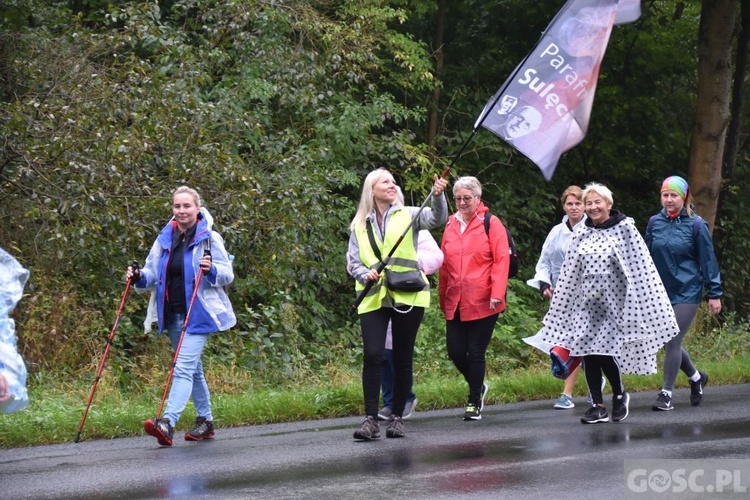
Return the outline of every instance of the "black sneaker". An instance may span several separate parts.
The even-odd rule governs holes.
[[[604,423],[609,421],[609,417],[605,407],[596,405],[588,409],[585,414],[581,419],[581,423],[590,424],[600,423]]]
[[[374,439],[380,438],[380,427],[379,423],[377,419],[371,416],[367,416],[359,428],[355,431],[353,435],[354,439],[368,441]]]
[[[389,422],[388,426],[386,430],[386,436],[389,438],[397,438],[404,437],[404,427],[402,417],[397,416],[393,416]]]
[[[629,402],[630,398],[629,393],[625,392],[618,396],[613,396],[613,410],[612,419],[615,423],[623,420],[629,415]]]
[[[705,372],[699,371],[700,376],[700,380],[696,382],[690,381],[690,388],[691,390],[690,399],[692,406],[698,406],[701,402],[703,398],[703,389],[707,384],[708,380],[708,376]]]
[[[674,408],[672,404],[672,398],[667,392],[662,390],[657,396],[656,402],[653,404],[652,409],[655,411],[668,411]]]
[[[480,408],[473,404],[468,404],[465,410],[464,419],[465,421],[474,420],[481,420],[481,412]]]
[[[210,421],[203,417],[197,417],[193,429],[187,432],[184,437],[188,441],[201,441],[205,439],[211,439],[215,437],[213,421]]]
[[[156,418],[152,419],[149,419],[144,422],[144,430],[150,435],[156,437],[159,444],[163,446],[172,446],[173,442],[173,436],[174,430],[168,419],[162,418]]]

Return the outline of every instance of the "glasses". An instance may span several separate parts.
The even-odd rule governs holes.
[[[458,203],[468,203],[476,197],[477,196],[456,196],[458,197],[454,197],[455,202]]]

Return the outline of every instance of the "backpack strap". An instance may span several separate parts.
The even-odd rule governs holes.
[[[699,215],[695,214],[694,216],[693,229],[692,234],[693,232],[693,238],[696,242],[699,234],[701,224],[703,220]]]
[[[484,220],[484,226],[486,234],[489,237],[490,228],[491,214],[489,211],[485,213]]]

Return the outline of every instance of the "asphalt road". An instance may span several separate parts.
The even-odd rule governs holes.
[[[462,410],[418,411],[406,424],[406,438],[356,442],[351,435],[362,419],[358,417],[226,429],[218,427],[216,440],[194,443],[176,439],[173,448],[160,448],[151,436],[73,443],[63,444],[0,451],[0,499],[83,498],[211,498],[230,499],[267,498],[275,500],[305,498],[337,499],[382,498],[559,499],[573,498],[612,499],[627,498],[750,498],[750,385],[708,386],[702,406],[690,407],[687,388],[675,391],[675,411],[655,412],[650,409],[655,396],[653,392],[632,394],[629,418],[619,423],[584,425],[579,422],[586,406],[585,398],[577,398],[575,410],[552,410],[553,400],[486,407],[481,421],[463,422]],[[717,486],[715,478],[704,472],[686,488],[676,473],[674,459],[686,460],[687,468],[734,465]],[[656,459],[671,475],[663,489],[648,459]],[[640,472],[629,472],[635,464]]]

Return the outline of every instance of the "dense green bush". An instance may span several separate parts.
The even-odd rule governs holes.
[[[134,259],[143,261],[157,233],[170,216],[169,194],[180,183],[198,187],[234,259],[237,279],[230,289],[239,325],[210,344],[211,356],[274,382],[332,370],[333,363],[359,363],[357,317],[352,311],[353,285],[343,266],[349,227],[365,172],[382,165],[393,170],[411,205],[422,204],[433,178],[455,159],[484,104],[529,49],[560,4],[558,0],[490,2],[471,0],[450,2],[444,44],[446,65],[439,81],[433,73],[434,5],[420,0],[295,0],[286,2],[185,0],[64,2],[4,0],[0,24],[0,243],[32,270],[31,280],[17,312],[20,345],[32,370],[88,372],[100,357],[124,287],[123,270]],[[639,23],[615,28],[602,69],[591,128],[585,142],[564,156],[551,183],[545,183],[535,166],[490,133],[480,129],[451,170],[450,176],[475,175],[485,184],[484,201],[514,232],[522,261],[521,277],[529,278],[546,233],[562,216],[557,197],[568,184],[600,181],[613,187],[616,205],[643,227],[648,216],[658,209],[657,184],[666,174],[686,173],[694,82],[697,6],[686,5],[683,17],[670,17],[674,1],[651,3]],[[747,318],[750,306],[745,296],[748,254],[742,196],[748,161],[745,150],[723,195],[715,236],[726,286],[728,311]],[[520,339],[537,331],[545,303],[521,280],[514,280],[492,344],[491,369],[498,372],[521,368],[535,356]],[[127,381],[145,377],[161,366],[160,341],[142,333],[147,297],[131,295],[123,313],[111,360]],[[420,371],[450,369],[444,350],[444,323],[436,305],[427,312],[417,346]],[[426,113],[435,84],[442,88],[438,136],[434,151],[425,146]]]

